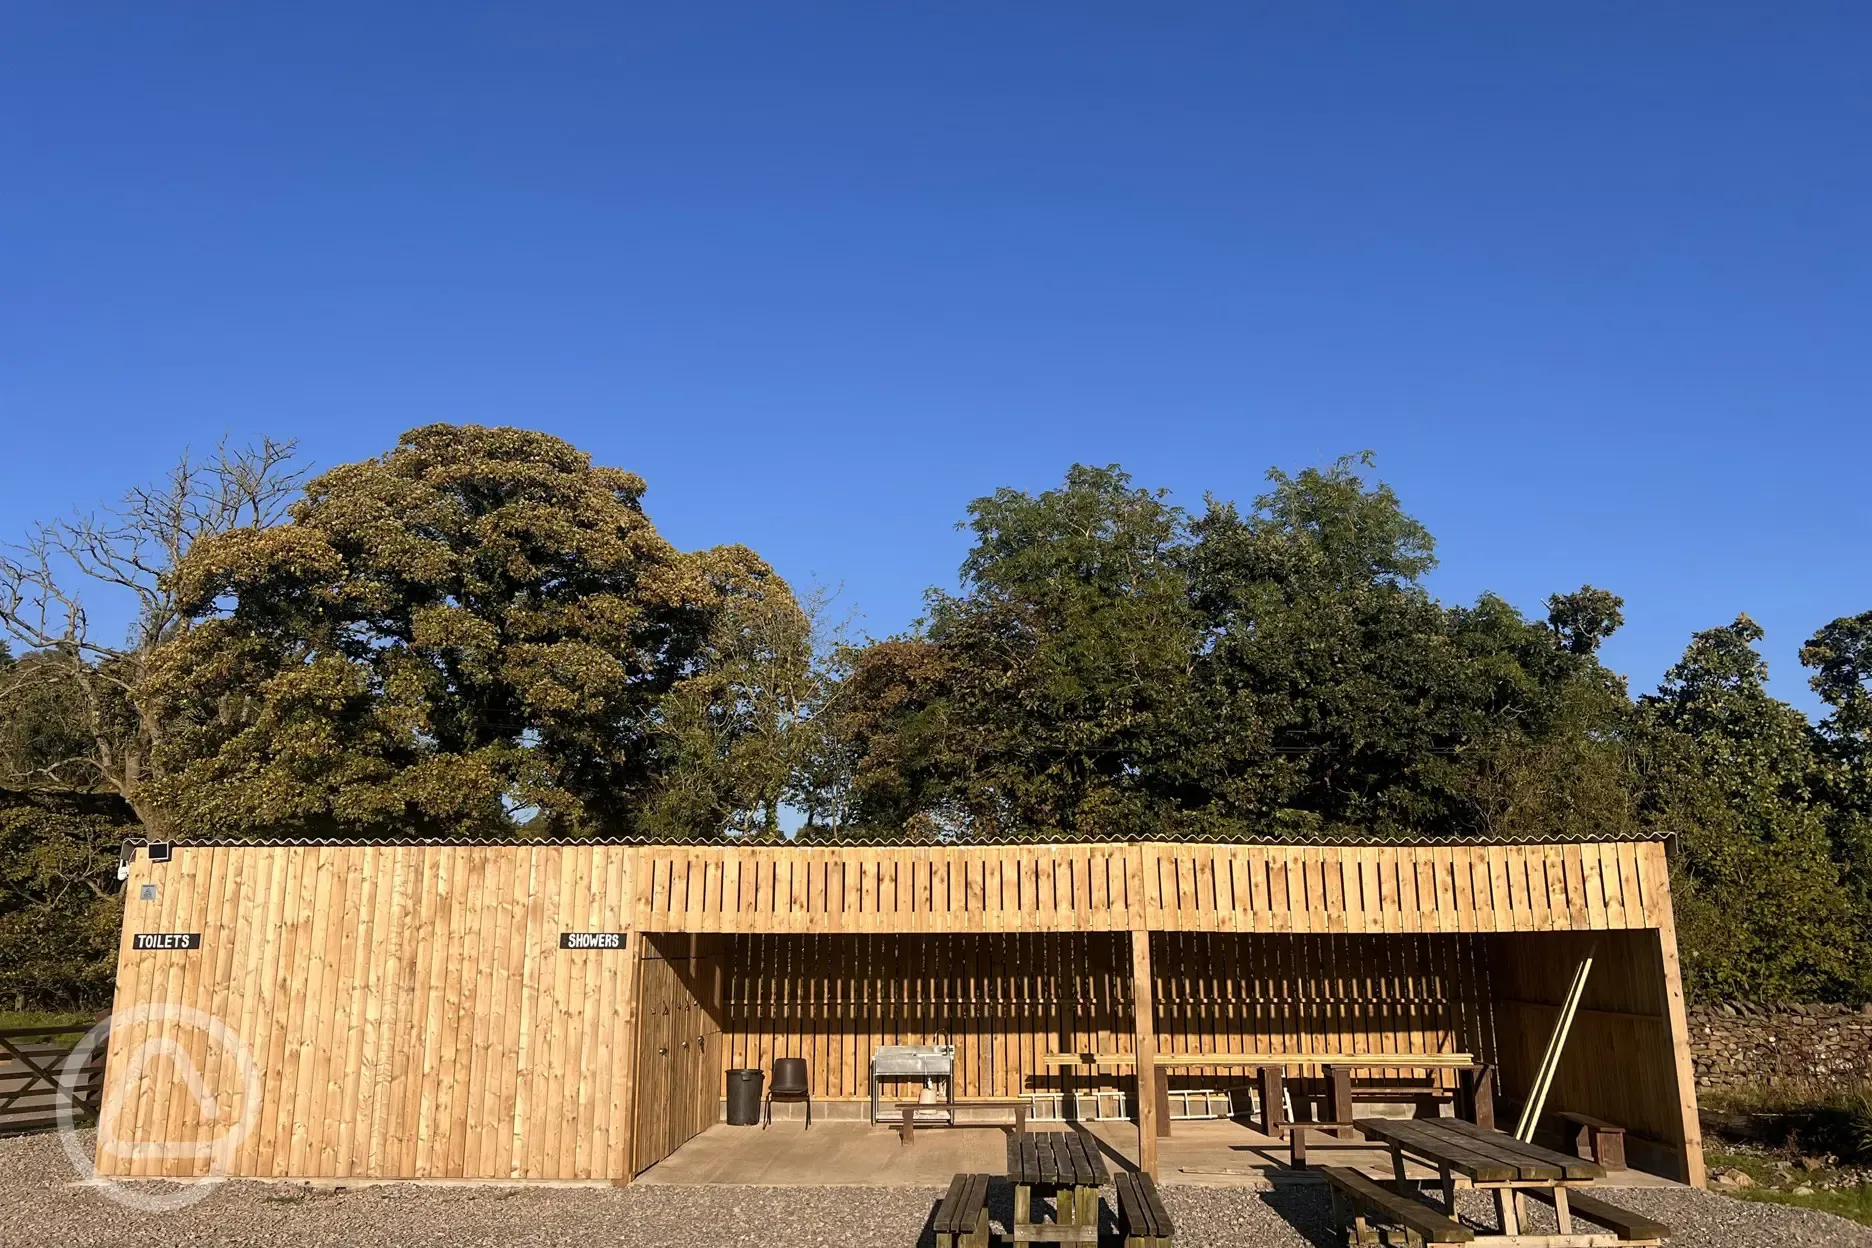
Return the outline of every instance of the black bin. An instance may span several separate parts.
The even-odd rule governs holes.
[[[764,1074],[761,1069],[729,1069],[727,1075],[726,1121],[730,1125],[754,1126],[759,1123]]]

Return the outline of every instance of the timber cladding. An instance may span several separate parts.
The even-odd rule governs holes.
[[[1672,1048],[1682,1033],[1665,859],[1660,844],[1315,847],[1154,843],[881,848],[666,846],[541,843],[498,845],[177,845],[169,862],[132,861],[97,1162],[105,1175],[627,1180],[716,1120],[724,1068],[805,1055],[819,1097],[863,1097],[871,1048],[880,1043],[956,1042],[961,1095],[1005,1095],[1091,1084],[1046,1062],[1049,1052],[1136,1053],[1133,932],[1148,932],[1156,1051],[1173,1055],[1271,1052],[1480,1053],[1518,1072],[1553,985],[1515,960],[1554,934],[1611,942],[1631,989],[1593,1004],[1652,1021],[1585,1023],[1638,1055],[1625,1085],[1591,1112],[1646,1125],[1667,1148],[1690,1147],[1695,1105]]]
[[[1145,843],[906,848],[808,848],[644,847],[636,851],[641,923],[654,930],[799,933],[1160,930],[1328,933],[1543,931],[1654,926],[1668,888],[1662,847],[1654,843],[1597,843],[1533,846],[1308,847]]]

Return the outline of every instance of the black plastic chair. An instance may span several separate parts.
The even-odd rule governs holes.
[[[810,1130],[812,1113],[809,1074],[806,1060],[799,1058],[779,1058],[774,1061],[772,1082],[767,1097],[765,1126],[771,1125],[773,1104],[776,1099],[784,1101],[804,1101],[806,1106],[805,1121],[806,1130]]]

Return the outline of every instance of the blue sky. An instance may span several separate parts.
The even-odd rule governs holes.
[[[1441,543],[1434,589],[1450,601],[1493,589],[1533,613],[1547,593],[1590,581],[1626,596],[1628,623],[1607,654],[1643,690],[1678,656],[1690,632],[1748,611],[1765,625],[1777,692],[1813,708],[1794,651],[1826,619],[1872,607],[1872,490],[1868,486],[1872,263],[1872,8],[1848,5],[365,5],[13,6],[0,37],[0,534],[153,475],[185,445],[271,433],[296,436],[320,465],[381,452],[403,428],[441,419],[545,428],[649,479],[652,516],[683,547],[744,540],[796,581],[835,584],[874,634],[907,626],[927,584],[953,581],[965,501],[1000,485],[1045,488],[1073,461],[1116,462],[1195,505],[1204,491],[1250,499],[1269,465],[1297,468],[1364,447]]]

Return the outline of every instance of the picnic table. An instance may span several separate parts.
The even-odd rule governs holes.
[[[1374,1119],[1360,1119],[1357,1125],[1366,1137],[1390,1146],[1397,1194],[1412,1192],[1406,1178],[1406,1156],[1437,1169],[1441,1183],[1444,1215],[1455,1219],[1455,1177],[1465,1177],[1473,1187],[1493,1192],[1500,1230],[1498,1235],[1476,1234],[1477,1244],[1517,1242],[1525,1216],[1525,1198],[1530,1195],[1554,1206],[1559,1235],[1538,1239],[1543,1248],[1592,1248],[1596,1245],[1621,1242],[1618,1237],[1576,1232],[1569,1193],[1605,1176],[1604,1169],[1595,1163],[1522,1142],[1511,1136],[1458,1119]]]
[[[1071,1130],[1009,1136],[1006,1149],[1007,1176],[1014,1188],[1014,1211],[1010,1237],[1017,1242],[1047,1242],[1097,1245],[1099,1232],[1100,1188],[1109,1181],[1109,1174],[1095,1140],[1086,1132]],[[1035,1196],[1054,1200],[1053,1220],[1046,1221],[1035,1204]]]
[[[1492,1068],[1465,1052],[1414,1053],[1274,1052],[1257,1054],[1195,1053],[1159,1053],[1154,1060],[1156,1070],[1204,1067],[1253,1071],[1261,1103],[1260,1124],[1264,1134],[1281,1135],[1288,1126],[1283,1114],[1285,1071],[1288,1066],[1319,1067],[1326,1081],[1326,1109],[1328,1119],[1341,1136],[1349,1138],[1355,1089],[1351,1077],[1354,1070],[1449,1070],[1455,1072],[1459,1085],[1455,1097],[1464,1116],[1491,1128],[1493,1124]],[[1042,1063],[1053,1068],[1135,1068],[1136,1058],[1130,1053],[1044,1053]],[[1158,1134],[1168,1136],[1171,1132],[1167,1082],[1161,1078],[1154,1081],[1158,1108]],[[1404,1100],[1436,1092],[1430,1087],[1393,1090]]]

